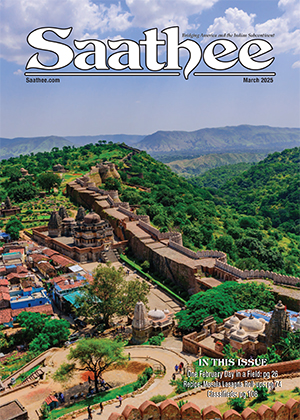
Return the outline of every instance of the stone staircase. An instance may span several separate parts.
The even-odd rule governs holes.
[[[119,255],[117,250],[110,249],[107,251],[102,251],[101,254],[101,260],[106,263],[109,262],[114,263],[112,262],[117,262],[121,259],[119,259]]]
[[[30,382],[36,379],[39,379],[44,373],[44,371],[40,368],[34,372],[29,376],[22,382],[22,385],[26,383]]]

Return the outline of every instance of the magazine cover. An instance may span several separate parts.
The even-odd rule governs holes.
[[[300,9],[298,0],[39,0],[0,0],[1,37],[0,218],[0,420],[36,419],[175,420],[300,419],[300,250],[299,197],[300,95],[299,84]]]

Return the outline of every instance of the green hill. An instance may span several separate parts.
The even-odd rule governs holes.
[[[196,187],[213,189],[217,189],[219,188],[228,181],[236,176],[249,169],[255,163],[236,163],[238,164],[225,165],[217,168],[211,169],[202,174],[202,175],[190,177],[189,182]]]
[[[299,197],[300,185],[300,148],[292,148],[279,153],[277,152],[270,155],[262,161],[253,166],[248,170],[240,175],[232,179],[219,188],[218,194],[224,198],[228,204],[234,208],[238,212],[253,216],[260,216],[270,219],[274,227],[279,227],[285,231],[300,235],[299,212],[300,214],[300,195]]]
[[[269,156],[263,161],[256,164],[246,172],[235,178],[218,190],[199,188],[176,174],[166,165],[155,160],[145,152],[138,152],[131,156],[129,147],[122,145],[96,143],[76,148],[70,147],[20,157],[2,161],[0,168],[0,201],[8,194],[18,192],[17,197],[26,194],[26,200],[17,202],[22,206],[30,204],[29,193],[33,201],[38,192],[36,181],[37,175],[50,169],[57,163],[63,164],[70,173],[63,174],[65,179],[75,178],[77,173],[88,172],[90,167],[101,160],[108,160],[117,164],[121,179],[109,178],[102,187],[106,189],[118,189],[121,200],[127,202],[136,207],[139,214],[148,214],[153,224],[162,231],[171,229],[182,231],[184,245],[194,250],[217,249],[227,253],[229,262],[243,269],[263,269],[291,275],[300,275],[300,240],[296,218],[296,205],[298,193],[296,188],[297,176],[297,158],[299,162],[299,149],[288,150]],[[34,176],[19,183],[13,180],[22,166]],[[272,210],[272,216],[266,216],[256,205],[256,196],[262,200],[271,200],[263,209]],[[292,226],[282,221],[281,217],[290,218]],[[34,188],[29,189],[31,182]]]
[[[267,154],[253,153],[216,153],[214,154],[209,154],[198,157],[193,159],[189,159],[179,160],[168,163],[168,165],[172,170],[180,175],[187,177],[199,175],[211,169],[227,165],[231,165],[236,164],[242,162],[248,163],[249,162],[257,162],[263,159]]]
[[[15,157],[21,155],[40,152],[49,151],[54,147],[61,148],[65,146],[71,146],[72,144],[70,141],[62,137],[54,136],[49,136],[47,137],[23,138],[22,137],[11,139],[4,138],[0,138],[0,159],[7,159],[11,157]]]

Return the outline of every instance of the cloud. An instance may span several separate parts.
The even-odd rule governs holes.
[[[107,31],[124,31],[132,25],[130,21],[132,17],[129,11],[122,10],[120,3],[115,4],[111,3],[107,7],[104,3],[96,4],[89,0],[28,0],[24,1],[16,0],[1,0],[0,8],[1,18],[1,58],[24,65],[32,53],[32,49],[27,45],[26,40],[28,34],[34,29],[40,27],[47,27],[51,26],[64,28],[69,27],[73,27],[72,36],[78,39],[85,39],[89,33],[100,35]]]
[[[13,72],[14,75],[21,76],[24,74],[22,70],[20,69],[16,70],[18,71]]]
[[[292,66],[292,68],[300,68],[300,61],[296,61]]]
[[[256,16],[255,14],[249,14],[237,8],[230,8],[225,11],[225,16],[214,19],[213,24],[208,27],[207,32],[212,32],[218,34],[228,32],[234,33],[234,32],[263,34],[263,33],[276,35],[271,38],[273,47],[276,54],[290,52],[297,55],[300,51],[300,31],[299,27],[300,17],[300,10],[298,0],[280,0],[278,4],[279,9],[283,11],[283,14],[277,18],[268,20],[264,23],[256,24],[254,23]]]
[[[194,29],[200,26],[197,24],[190,24],[189,17],[193,15],[200,15],[203,11],[211,8],[218,0],[126,0],[126,3],[131,12],[134,17],[132,23],[136,27],[141,27],[146,28],[157,27],[161,29],[175,25],[180,27],[181,31],[185,31],[187,29]]]

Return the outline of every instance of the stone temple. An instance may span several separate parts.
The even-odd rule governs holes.
[[[279,301],[275,306],[269,323],[262,318],[258,319],[251,315],[240,320],[235,313],[224,325],[224,338],[220,341],[220,334],[215,334],[215,338],[219,341],[216,342],[215,350],[222,351],[223,345],[228,344],[232,346],[233,351],[243,351],[245,357],[253,356],[254,357],[261,354],[266,354],[267,348],[279,342],[281,337],[286,337],[287,332],[292,331],[289,316],[284,305]]]
[[[109,244],[113,243],[113,230],[108,221],[102,220],[98,214],[93,211],[86,215],[82,207],[79,208],[75,219],[68,216],[66,209],[62,206],[59,210],[59,212],[52,212],[48,225],[48,233],[51,238],[62,237],[74,237],[74,245],[81,248],[88,247],[98,247],[104,244]]]
[[[157,309],[151,310],[147,313],[146,308],[143,302],[138,302],[135,307],[133,320],[132,321],[132,337],[131,342],[134,344],[141,344],[147,341],[149,338],[158,334],[161,332],[166,336],[170,333],[174,325],[173,314],[169,312],[169,310],[162,311]]]

